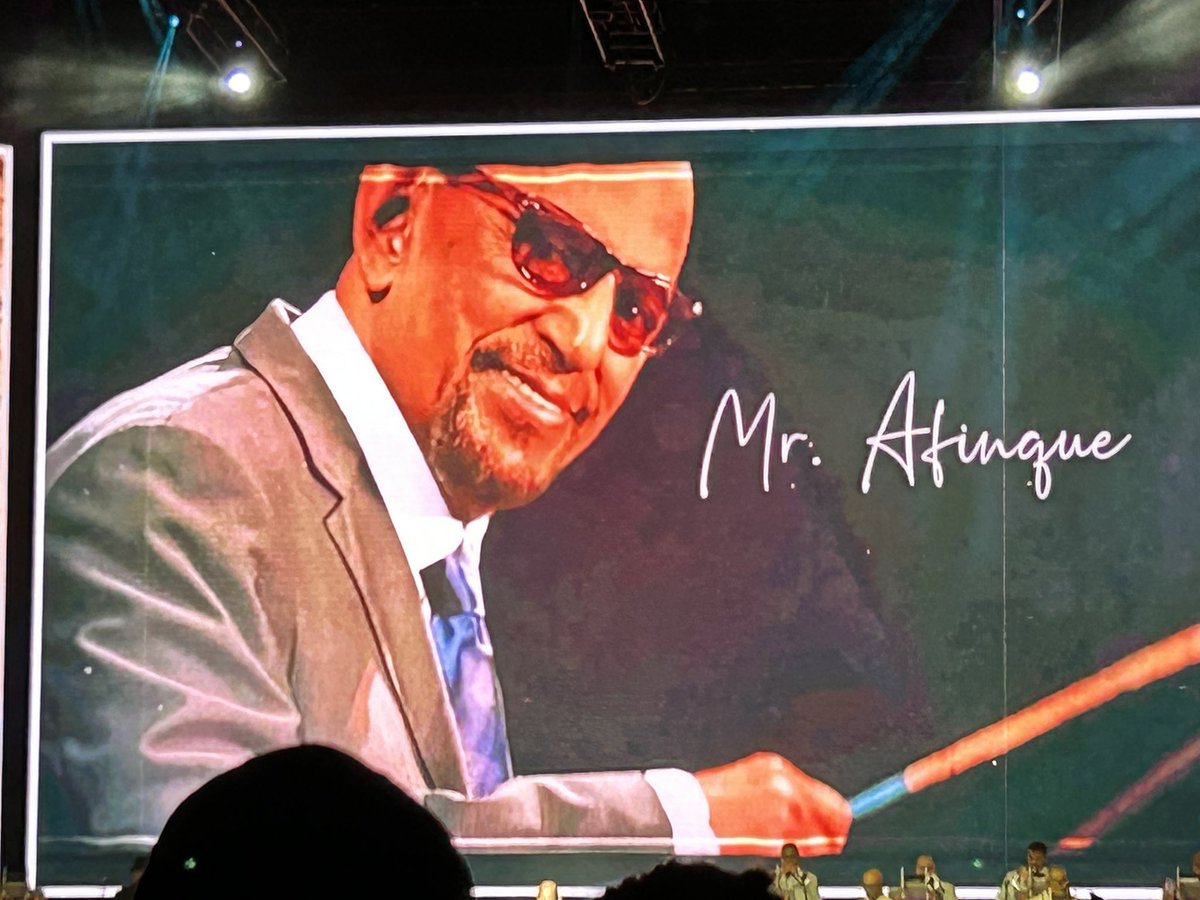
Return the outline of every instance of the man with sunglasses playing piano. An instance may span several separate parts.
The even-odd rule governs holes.
[[[54,826],[59,838],[154,835],[178,802],[208,778],[264,751],[304,742],[328,744],[354,754],[424,800],[469,850],[499,839],[531,839],[530,849],[582,846],[670,848],[687,853],[751,853],[785,838],[809,855],[841,851],[851,819],[845,799],[775,754],[762,753],[707,771],[654,770],[539,776],[513,773],[484,607],[478,560],[490,515],[534,500],[603,431],[644,367],[701,308],[676,288],[692,225],[693,183],[688,163],[648,163],[547,167],[485,166],[453,176],[434,169],[372,164],[362,172],[353,218],[353,252],[335,286],[302,315],[277,300],[232,344],[110,402],[66,434],[49,455],[45,587],[45,682],[43,770],[77,816]]]

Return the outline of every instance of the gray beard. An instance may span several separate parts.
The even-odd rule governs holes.
[[[490,510],[511,508],[527,504],[545,491],[550,481],[542,483],[536,470],[521,459],[514,463],[486,436],[490,429],[476,408],[468,383],[459,384],[439,414],[435,415],[430,430],[430,441],[426,456],[432,472],[446,495],[468,495],[476,506]],[[517,431],[515,439],[519,446],[523,436]]]

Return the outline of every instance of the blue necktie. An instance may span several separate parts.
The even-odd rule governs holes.
[[[443,561],[422,570],[421,575],[431,609],[431,629],[443,676],[455,715],[466,760],[468,794],[473,797],[486,796],[512,775],[503,711],[490,643],[482,616],[478,612],[478,594],[472,583],[462,547]]]

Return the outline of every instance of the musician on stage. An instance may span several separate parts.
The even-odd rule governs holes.
[[[1049,874],[1047,868],[1047,848],[1044,842],[1035,841],[1028,846],[1026,854],[1026,864],[1005,874],[997,900],[1049,900]]]
[[[865,894],[866,900],[880,900],[884,895],[884,877],[882,871],[876,868],[872,868],[864,872],[861,879],[861,886]]]
[[[1163,900],[1186,900],[1184,891],[1180,891],[1175,878],[1169,878],[1164,882],[1163,893]],[[1191,874],[1193,878],[1200,879],[1200,851],[1198,851],[1191,857]],[[1177,870],[1177,875],[1186,877],[1187,869]]]
[[[915,875],[924,881],[929,895],[935,900],[957,900],[955,888],[953,884],[943,880],[938,875],[934,858],[926,853],[917,857],[914,869]]]
[[[784,900],[820,900],[818,889],[818,880],[813,873],[804,870],[798,848],[795,843],[787,843],[781,849],[780,861],[775,870],[771,886],[768,888],[771,894]]]
[[[1069,900],[1073,897],[1071,886],[1065,868],[1059,865],[1052,865],[1048,867],[1049,879],[1049,889],[1052,900]]]

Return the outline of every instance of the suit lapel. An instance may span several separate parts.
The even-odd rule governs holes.
[[[289,322],[298,313],[277,299],[233,344],[249,365],[269,384],[292,421],[316,475],[340,498],[324,522],[357,590],[379,651],[382,665],[433,785],[465,793],[464,762],[439,668],[428,634],[417,587],[390,519],[353,434],[322,379],[292,333]]]

